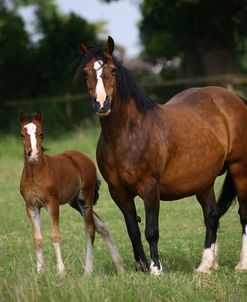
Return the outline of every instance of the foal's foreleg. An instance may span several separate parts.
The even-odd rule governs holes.
[[[152,275],[159,276],[163,274],[163,269],[161,264],[159,260],[158,249],[159,232],[158,225],[159,211],[160,203],[160,199],[158,185],[156,181],[152,179],[148,180],[143,186],[143,196],[145,208],[146,220],[145,235],[148,242],[149,243],[151,259],[150,272]]]
[[[117,272],[122,272],[124,271],[121,257],[118,250],[114,244],[111,239],[108,231],[104,222],[97,216],[95,212],[93,212],[93,217],[96,229],[97,232],[101,235],[104,240],[107,247],[114,263],[116,268]]]
[[[205,240],[204,249],[200,265],[196,270],[196,272],[200,272],[207,273],[214,270],[218,269],[217,254],[217,246],[216,242],[217,232],[219,222],[219,218],[216,207],[217,206],[213,189],[213,185],[203,192],[197,195],[197,198],[202,207],[204,216],[204,220],[206,228],[206,235]]]
[[[42,247],[42,239],[41,230],[40,213],[40,209],[36,207],[37,208],[29,207],[27,206],[26,208],[27,214],[30,219],[32,225],[34,242],[35,244],[36,257],[37,261],[37,272],[40,273],[44,270],[44,261]]]
[[[62,258],[60,245],[61,241],[61,236],[59,230],[59,205],[57,201],[58,200],[53,200],[49,203],[48,210],[49,211],[51,218],[51,237],[55,250],[57,265],[57,270],[58,274],[62,274],[61,275],[65,273],[65,267]]]

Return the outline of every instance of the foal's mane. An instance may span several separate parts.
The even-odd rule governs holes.
[[[116,76],[117,92],[120,99],[124,101],[132,97],[135,100],[138,111],[142,113],[146,113],[149,110],[153,109],[158,108],[157,104],[153,101],[147,97],[145,93],[139,89],[132,75],[121,63],[117,58],[113,56],[113,62],[117,70]],[[85,67],[93,58],[97,60],[102,60],[104,65],[107,63],[108,59],[106,56],[102,47],[95,47],[91,48],[83,58],[77,70],[76,74],[76,78],[79,78],[83,72],[83,70]]]

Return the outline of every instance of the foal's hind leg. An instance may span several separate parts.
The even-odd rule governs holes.
[[[92,208],[93,200],[93,194],[87,194],[87,196],[84,196],[82,190],[79,194],[78,204],[80,211],[84,218],[85,226],[85,231],[87,244],[86,259],[85,270],[85,274],[91,274],[93,270],[93,245],[95,238],[95,226],[93,218],[93,212]]]
[[[98,217],[94,211],[93,213],[93,217],[96,229],[97,232],[101,235],[104,240],[107,247],[114,263],[116,267],[117,272],[122,272],[124,271],[122,263],[122,259],[120,255],[118,250],[114,244],[111,239],[108,231],[104,222]]]
[[[211,187],[197,195],[197,198],[202,207],[204,216],[204,220],[206,228],[206,235],[205,240],[204,249],[200,265],[196,270],[196,272],[201,272],[205,273],[209,272],[218,268],[217,257],[217,246],[216,241],[218,225],[219,219],[216,208],[217,207],[214,193],[212,185]]]
[[[60,245],[61,241],[61,237],[59,229],[59,207],[58,200],[56,199],[50,198],[48,205],[48,211],[50,215],[51,219],[51,237],[54,247],[56,256],[57,266],[57,270],[58,274],[62,275],[65,274],[65,267],[62,258],[61,250]]]
[[[240,220],[242,227],[242,247],[240,255],[240,262],[235,266],[235,270],[238,271],[246,271],[247,269],[247,164],[236,163],[230,165],[230,170],[232,174],[233,179],[236,190],[237,195],[239,204],[239,212]]]

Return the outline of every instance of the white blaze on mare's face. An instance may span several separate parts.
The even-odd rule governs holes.
[[[27,133],[29,134],[30,138],[31,146],[32,150],[31,154],[30,159],[36,159],[37,157],[38,152],[37,148],[36,131],[36,125],[34,123],[30,123],[26,125],[23,127],[27,129]]]
[[[106,93],[103,82],[102,77],[103,65],[103,61],[99,60],[94,63],[94,68],[96,72],[97,81],[96,88],[96,98],[99,103],[100,103],[100,107],[102,108],[104,104],[104,102],[106,98]]]

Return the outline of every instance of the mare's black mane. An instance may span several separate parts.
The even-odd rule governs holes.
[[[115,66],[117,70],[116,74],[117,92],[121,100],[124,101],[132,97],[135,100],[137,108],[141,113],[145,113],[148,110],[157,108],[157,104],[146,96],[146,94],[139,89],[132,75],[119,61],[116,57],[113,57],[113,61]],[[76,78],[80,77],[85,67],[93,58],[97,60],[102,60],[105,65],[108,60],[104,53],[103,47],[94,47],[96,48],[91,48],[83,58],[79,66],[76,74]]]

